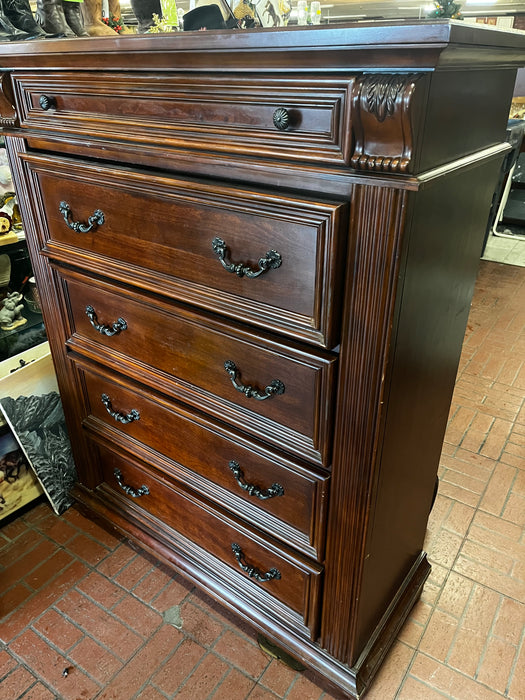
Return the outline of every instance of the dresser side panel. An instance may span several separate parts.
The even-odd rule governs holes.
[[[430,88],[420,154],[415,171],[422,172],[461,157],[468,156],[482,149],[505,141],[505,134],[510,109],[512,90],[515,80],[516,72],[514,68],[477,70],[472,67],[463,70],[435,71],[430,77]]]
[[[371,511],[358,612],[357,647],[363,649],[379,619],[378,613],[386,608],[423,548],[442,447],[479,261],[493,184],[500,166],[500,158],[495,158],[466,172],[446,175],[418,194],[412,195],[406,267],[399,293],[403,298],[392,346],[391,375],[386,403],[386,420]]]

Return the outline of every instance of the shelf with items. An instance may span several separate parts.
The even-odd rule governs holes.
[[[68,438],[53,363],[47,341],[0,364],[0,521],[44,493],[57,514],[63,512],[72,502],[69,491],[75,478],[75,470]]]
[[[46,336],[30,259],[26,243],[16,196],[14,190],[5,151],[0,142],[0,363],[30,348],[46,341]]]
[[[62,415],[55,373],[50,353],[35,283],[25,241],[20,241],[0,247],[0,313],[0,523],[43,494],[47,495],[56,509],[69,502],[62,486],[63,470],[57,469],[60,475],[53,479],[48,466],[56,464],[49,457],[48,442],[53,441],[53,453],[67,455],[69,449],[64,431],[57,422],[50,422],[53,417]],[[16,307],[9,313],[10,299]]]
[[[0,524],[44,493],[41,482],[37,476],[31,459],[22,445],[16,432],[1,405],[7,397],[14,399],[21,396],[56,391],[56,380],[52,364],[37,292],[20,216],[4,149],[0,145]]]
[[[38,295],[32,274],[32,269],[25,241],[21,241],[0,247],[0,362],[46,340],[46,335],[38,300]]]
[[[43,494],[43,489],[27,456],[21,446],[4,414],[0,408],[0,523]],[[19,395],[29,392],[48,390],[54,375],[49,365],[50,360],[49,345],[45,342],[0,362],[0,397]]]

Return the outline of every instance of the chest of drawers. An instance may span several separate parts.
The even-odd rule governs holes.
[[[254,627],[356,699],[367,689],[430,572],[423,546],[450,401],[493,187],[506,147],[503,141],[515,74],[525,48],[525,37],[443,21],[404,25],[374,23],[332,27],[58,40],[1,46],[0,113],[78,469],[75,497],[89,512],[116,527],[252,623]]]

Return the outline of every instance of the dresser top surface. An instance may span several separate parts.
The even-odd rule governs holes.
[[[224,68],[246,71],[293,69],[310,70],[329,67],[335,70],[354,68],[387,66],[409,69],[433,69],[438,66],[453,67],[467,64],[521,66],[525,63],[525,32],[513,30],[508,31],[451,20],[412,22],[375,21],[345,24],[236,31],[181,32],[169,34],[135,35],[0,43],[0,62],[4,69],[29,68],[33,69],[68,68],[88,69],[105,68],[139,71],[146,68],[196,70]],[[261,64],[261,56],[267,57]]]

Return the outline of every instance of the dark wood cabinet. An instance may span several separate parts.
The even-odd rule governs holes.
[[[423,546],[452,391],[492,194],[506,146],[505,131],[516,70],[525,58],[525,35],[443,21],[414,23],[377,23],[237,32],[208,32],[1,44],[0,113],[78,469],[75,497],[91,514],[116,527],[203,588],[275,642],[355,698],[367,689],[430,572]]]

